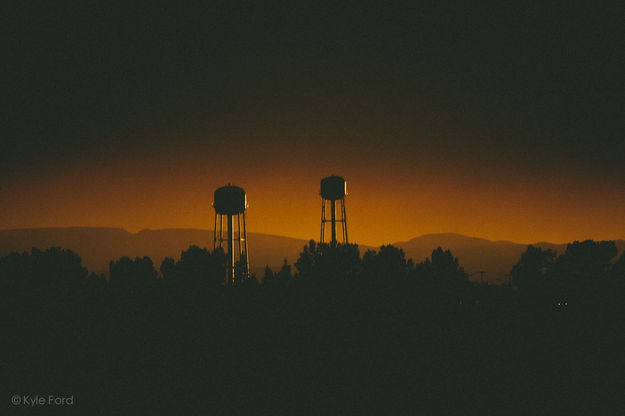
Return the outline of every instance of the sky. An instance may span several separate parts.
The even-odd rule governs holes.
[[[369,246],[396,242],[429,233],[450,232],[523,243],[625,238],[625,31],[621,30],[625,7],[619,4],[554,2],[549,4],[505,4],[501,2],[413,2],[369,5],[365,2],[222,2],[170,3],[141,8],[121,2],[41,3],[10,1],[2,4],[3,79],[9,80],[2,102],[2,138],[0,142],[0,227],[109,226],[135,231],[170,227],[213,228],[212,191],[229,182],[244,187],[248,197],[248,231],[318,239],[320,227],[319,181],[332,173],[346,177],[349,194],[346,201],[349,239]]]

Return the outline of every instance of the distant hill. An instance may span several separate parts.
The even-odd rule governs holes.
[[[439,246],[444,249],[449,249],[468,273],[472,274],[471,279],[475,281],[480,279],[479,271],[484,271],[484,279],[492,283],[502,283],[508,280],[507,276],[513,266],[519,259],[521,255],[526,249],[528,245],[504,241],[492,241],[481,238],[471,237],[458,234],[429,234],[418,237],[405,242],[398,242],[393,245],[403,249],[407,257],[412,258],[415,262],[419,262],[431,255],[432,249]],[[555,244],[544,242],[539,242],[532,245],[547,249],[552,249],[561,255],[566,249],[567,244]],[[616,244],[620,254],[625,250],[625,240],[617,240]]]
[[[82,257],[84,265],[91,271],[107,274],[109,261],[123,257],[150,256],[157,268],[165,257],[179,258],[181,252],[191,245],[212,248],[213,232],[208,230],[190,229],[177,229],[143,230],[134,234],[120,228],[84,227],[69,227],[67,228],[55,228],[0,230],[0,257],[12,251],[27,251],[34,247],[43,249],[54,246],[71,249]],[[492,283],[503,283],[512,266],[517,262],[527,245],[503,241],[495,241],[455,234],[428,234],[403,242],[399,242],[392,244],[405,251],[407,257],[418,263],[429,257],[434,249],[439,246],[450,250],[467,272],[472,274],[471,280],[480,280],[479,270],[485,271],[484,279]],[[257,233],[248,233],[251,270],[261,277],[265,266],[269,265],[274,271],[280,268],[285,258],[293,265],[308,240]],[[543,242],[534,244],[541,247],[554,249],[559,253],[565,252],[566,244],[560,245]],[[625,250],[625,241],[620,239],[616,242],[620,254]],[[361,253],[372,247],[360,246]]]

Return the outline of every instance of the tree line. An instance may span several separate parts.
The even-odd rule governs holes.
[[[89,273],[76,253],[56,247],[43,250],[34,247],[30,253],[12,253],[0,259],[0,280],[5,294],[11,294],[11,299],[24,293],[31,299],[41,294],[57,302],[65,301],[74,296],[108,291],[117,296],[126,297],[140,297],[158,288],[174,293],[185,291],[196,292],[222,286],[227,266],[227,256],[220,247],[212,251],[196,246],[192,246],[181,252],[179,261],[167,256],[157,269],[149,257],[123,258],[110,261],[108,278],[101,274]],[[412,259],[406,259],[403,251],[391,245],[383,246],[377,251],[368,250],[361,256],[357,244],[321,244],[311,240],[304,248],[293,265],[289,265],[286,258],[282,267],[274,272],[268,265],[261,279],[253,275],[248,278],[236,268],[237,286],[248,289],[259,285],[266,288],[286,287],[312,281],[319,285],[336,286],[348,281],[364,285],[391,285],[402,281],[425,285],[431,289],[444,290],[459,298],[482,284],[469,282],[468,275],[450,251],[436,248],[428,259],[415,264]],[[603,295],[614,295],[622,291],[625,280],[625,252],[619,256],[614,241],[588,241],[568,243],[565,252],[559,255],[553,250],[529,246],[509,272],[511,287],[519,297],[561,307],[610,301]]]

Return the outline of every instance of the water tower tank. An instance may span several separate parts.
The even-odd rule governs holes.
[[[321,180],[321,189],[320,193],[323,199],[330,200],[339,200],[344,198],[347,193],[346,187],[346,183],[345,179],[339,176],[330,176]]]
[[[241,187],[230,185],[228,185],[217,189],[214,193],[214,202],[213,206],[215,210],[216,214],[225,215],[235,215],[243,213],[247,207],[247,203],[245,191]]]

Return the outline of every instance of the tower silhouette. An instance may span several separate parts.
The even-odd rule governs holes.
[[[221,248],[224,241],[227,241],[228,266],[225,281],[225,285],[230,286],[235,285],[239,279],[246,279],[249,275],[249,266],[246,228],[245,211],[247,207],[247,201],[245,191],[240,187],[229,184],[228,185],[217,189],[214,193],[214,201],[213,205],[215,212],[214,241],[214,250],[218,243]],[[224,232],[224,216],[226,220],[227,235]],[[235,231],[235,216],[237,226]],[[243,228],[241,228],[241,218],[242,220]],[[235,252],[235,241],[237,246]]]
[[[336,223],[339,222],[342,226],[342,239],[344,244],[348,243],[345,203],[345,196],[347,195],[346,182],[344,178],[337,176],[330,176],[321,180],[321,188],[320,193],[322,200],[321,223],[321,233],[320,242],[324,244],[325,232],[325,226],[328,221],[331,225],[331,243],[336,245]],[[338,200],[340,207],[341,217],[337,219],[336,210],[336,203]],[[330,205],[330,219],[326,219],[326,206],[329,201]]]

